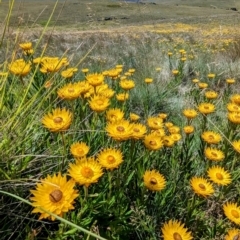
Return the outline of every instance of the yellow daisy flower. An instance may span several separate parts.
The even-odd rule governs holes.
[[[59,173],[52,176],[48,175],[45,179],[42,179],[40,183],[37,183],[36,190],[29,190],[34,196],[29,198],[32,202],[32,206],[35,207],[32,212],[41,214],[39,219],[47,218],[53,221],[56,219],[48,213],[46,213],[43,209],[47,210],[47,211],[59,216],[62,217],[64,213],[68,212],[70,210],[74,209],[74,206],[73,206],[75,198],[77,198],[79,194],[78,194],[77,190],[74,190],[75,183],[72,179],[68,181],[65,175],[63,176]]]
[[[132,68],[127,71],[132,74],[133,72],[134,74],[135,70],[136,69]]]
[[[70,163],[69,165],[69,169],[68,171],[70,176],[80,185],[84,185],[87,187],[94,183],[97,183],[99,179],[103,174],[103,172],[101,164],[94,160],[94,158],[88,158],[84,161],[77,161],[74,163]]]
[[[68,65],[69,63],[67,59],[68,58],[64,58],[60,59],[57,57],[42,57],[44,58],[40,59],[41,66],[40,71],[43,73],[48,73],[57,72],[63,67]]]
[[[234,84],[235,83],[235,79],[226,79],[226,83],[230,84]]]
[[[198,86],[200,89],[204,89],[208,87],[208,84],[203,82],[198,82]]]
[[[105,111],[110,104],[110,102],[109,98],[107,98],[103,96],[98,95],[94,95],[88,102],[89,102],[89,105],[92,110],[99,113]]]
[[[229,230],[228,231],[226,237],[225,235],[225,240],[239,240],[240,238],[240,230],[238,229],[231,229]]]
[[[162,138],[164,146],[167,147],[173,147],[173,146],[175,143],[174,139],[170,136],[165,136]]]
[[[11,73],[17,76],[23,77],[27,75],[30,72],[31,68],[31,64],[24,61],[24,59],[19,59],[12,62],[12,63],[8,65],[8,68]]]
[[[76,158],[81,158],[87,155],[89,151],[90,148],[89,147],[86,143],[82,142],[77,142],[73,144],[70,147],[71,154]]]
[[[69,100],[73,100],[79,98],[82,92],[80,85],[77,83],[69,83],[65,85],[62,88],[58,89],[57,93],[59,98]]]
[[[234,104],[240,105],[240,94],[235,94],[230,97],[231,102],[236,103]]]
[[[159,118],[163,119],[163,120],[167,118],[168,115],[165,113],[159,113],[158,116]]]
[[[61,72],[61,75],[62,77],[68,79],[66,78],[71,78],[74,74],[74,73],[78,71],[78,69],[76,68],[69,68]]]
[[[197,111],[193,109],[185,109],[184,111],[183,109],[183,114],[186,118],[191,119],[195,118],[197,115]]]
[[[155,130],[159,129],[163,127],[163,120],[161,118],[157,117],[150,117],[147,119],[147,123],[150,129]]]
[[[225,156],[223,151],[213,148],[209,147],[207,147],[206,149],[205,147],[204,153],[205,157],[210,160],[215,161],[221,161],[223,160]]]
[[[129,97],[129,95],[126,91],[126,93],[120,93],[116,95],[117,100],[121,102],[122,102],[126,101]]]
[[[192,82],[195,83],[199,83],[199,79],[193,79]]]
[[[175,133],[170,135],[169,135],[174,141],[175,142],[179,141],[182,137],[181,134]]]
[[[234,103],[228,103],[227,106],[227,110],[230,112],[240,112],[240,106]]]
[[[135,87],[135,84],[133,80],[129,80],[125,79],[126,80],[121,80],[120,83],[119,82],[121,88],[125,90],[130,90]]]
[[[240,140],[236,140],[232,142],[232,145],[235,151],[238,151],[236,152],[240,153]]]
[[[124,113],[121,109],[117,108],[112,108],[106,111],[106,117],[107,121],[112,122],[116,122],[122,120],[124,117]]]
[[[203,132],[201,136],[204,141],[210,144],[218,144],[222,139],[221,135],[215,132],[211,131],[207,131]]]
[[[138,123],[133,123],[132,126],[132,134],[131,138],[136,139],[134,140],[142,139],[146,133],[147,131],[147,129],[145,125]]]
[[[175,125],[171,122],[165,122],[164,125],[168,128],[172,127],[173,126]]]
[[[90,85],[94,86],[95,87],[100,85],[103,84],[104,80],[104,76],[102,74],[94,73],[95,74],[90,74],[86,75],[86,79]]]
[[[156,151],[157,150],[161,149],[163,146],[163,142],[160,137],[156,136],[156,135],[152,133],[147,135],[144,138],[144,144],[147,149]]]
[[[108,123],[106,127],[107,134],[114,139],[118,141],[123,141],[131,138],[132,136],[133,126],[129,121],[125,120],[120,120],[122,121],[116,122]]]
[[[177,76],[179,73],[179,71],[175,69],[176,70],[172,70],[172,74],[175,76]]]
[[[205,97],[208,99],[216,99],[218,97],[218,93],[214,91],[206,91],[205,93]]]
[[[145,78],[144,82],[145,80],[145,83],[149,84],[153,82],[153,79],[151,78]]]
[[[194,126],[190,125],[186,126],[185,125],[183,129],[185,133],[186,134],[190,134],[194,132]]]
[[[199,103],[198,109],[200,113],[205,114],[209,114],[215,111],[215,107],[214,104],[210,103],[201,103],[200,105]]]
[[[22,48],[21,49],[25,51],[33,49],[32,48],[32,43],[30,42],[23,42],[25,43],[21,43],[18,45]]]
[[[123,161],[123,157],[121,151],[116,149],[110,148],[102,150],[97,156],[97,159],[100,164],[105,168],[112,171],[114,169],[118,168],[119,166]]]
[[[212,181],[217,184],[222,185],[227,185],[231,183],[231,175],[221,167],[217,166],[212,166],[214,167],[209,168],[208,172],[208,176],[211,180]]]
[[[130,113],[130,120],[133,121],[138,121],[140,118],[140,116],[134,113]]]
[[[223,207],[224,213],[228,219],[238,225],[240,225],[240,207],[236,204],[238,203],[230,203],[228,202],[223,205]]]
[[[163,137],[166,135],[164,128],[159,128],[161,129],[153,130],[152,129],[151,133],[157,136],[162,138]]]
[[[215,78],[216,74],[210,73],[206,76],[209,76],[207,77],[211,79]]]
[[[174,134],[175,134],[180,132],[180,128],[177,126],[173,126],[168,128],[169,133]]]
[[[154,170],[150,171],[149,170],[145,171],[143,178],[144,182],[144,184],[149,190],[154,191],[160,191],[165,188],[166,184],[166,181],[163,175],[158,172],[159,171]]]
[[[240,112],[229,112],[228,115],[228,120],[233,123],[238,124],[240,124]]]
[[[89,69],[87,68],[82,69],[80,70],[85,74],[89,72]]]
[[[165,223],[161,230],[162,230],[163,238],[165,240],[189,240],[193,239],[192,234],[192,233],[188,231],[188,229],[183,226],[185,225],[176,220],[170,220],[169,222]]]
[[[205,197],[212,195],[214,192],[214,190],[212,184],[210,183],[205,179],[201,177],[192,177],[190,181],[191,186],[194,192],[198,195]]]
[[[69,128],[72,121],[72,113],[67,110],[64,108],[62,109],[58,108],[54,110],[53,109],[52,113],[48,113],[42,117],[42,123],[49,131],[54,132],[64,131],[68,129]]]

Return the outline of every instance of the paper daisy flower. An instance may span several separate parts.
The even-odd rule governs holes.
[[[208,99],[216,99],[218,97],[218,93],[214,91],[206,91],[205,93],[205,97]]]
[[[118,141],[123,141],[131,138],[132,134],[132,130],[133,126],[129,121],[125,120],[122,120],[118,122],[108,123],[106,127],[107,134],[114,139]]]
[[[73,100],[79,98],[82,92],[82,90],[79,84],[77,83],[69,83],[67,84],[59,89],[58,89],[57,93],[59,98],[69,100]]]
[[[149,117],[147,120],[147,124],[150,129],[155,130],[159,129],[163,127],[163,119],[158,117]]]
[[[227,116],[229,121],[236,124],[240,124],[240,112],[229,112]]]
[[[183,114],[186,118],[191,119],[195,118],[197,115],[197,111],[193,109],[185,109],[184,111],[183,109]]]
[[[164,120],[169,116],[165,113],[160,113],[159,112],[158,117]]]
[[[89,101],[89,105],[93,112],[94,111],[99,113],[105,111],[110,104],[110,102],[109,98],[107,98],[103,96],[98,95],[94,95]]]
[[[69,128],[72,121],[72,113],[67,110],[64,108],[62,109],[58,108],[54,110],[53,109],[52,113],[47,113],[47,114],[43,116],[42,121],[43,125],[52,132],[56,132],[63,131],[67,130]]]
[[[236,104],[240,105],[240,94],[235,94],[230,97],[231,102],[235,103]]]
[[[97,156],[97,159],[100,164],[105,168],[109,170],[112,170],[118,168],[119,166],[123,161],[123,157],[121,151],[116,149],[110,148],[102,150]]]
[[[215,111],[215,107],[214,104],[210,103],[201,103],[200,105],[199,103],[198,109],[200,113],[205,114],[209,114],[214,112]]]
[[[18,45],[22,48],[21,49],[25,51],[33,49],[32,48],[32,43],[30,42],[23,42],[25,43],[21,43]]]
[[[186,126],[185,125],[183,129],[185,133],[186,134],[190,134],[194,132],[194,126],[190,125]]]
[[[90,148],[89,147],[86,143],[82,142],[77,142],[73,144],[70,147],[71,154],[76,158],[81,158],[87,155],[89,151]]]
[[[204,89],[208,87],[208,84],[203,82],[198,82],[198,86],[200,89]]]
[[[136,122],[134,121],[138,121],[140,118],[140,116],[134,113],[130,113],[130,120]]]
[[[205,147],[204,153],[205,157],[210,160],[215,161],[221,161],[223,160],[225,156],[223,151],[213,148],[209,147],[207,147],[206,149]]]
[[[212,184],[210,183],[205,179],[201,177],[193,177],[192,179],[191,177],[190,183],[193,190],[196,194],[205,197],[207,197],[213,194],[214,192],[214,190]]]
[[[9,64],[8,68],[11,73],[17,76],[23,77],[27,75],[31,70],[31,64],[24,61],[24,59],[19,59],[14,61],[10,64]]]
[[[75,72],[79,71],[78,70],[77,68],[69,68],[61,72],[61,76],[64,78],[69,79],[67,78],[72,78]]]
[[[226,237],[225,235],[225,240],[239,240],[240,238],[240,230],[238,229],[231,229],[229,230],[228,231]]]
[[[124,117],[124,113],[121,109],[117,108],[112,108],[106,111],[106,117],[107,121],[112,122],[116,122],[122,120]]]
[[[206,131],[201,134],[201,138],[206,142],[210,144],[218,144],[222,139],[221,135],[215,132],[211,131]]]
[[[68,171],[70,176],[80,185],[84,185],[87,187],[94,183],[97,183],[99,179],[103,174],[102,166],[98,162],[93,159],[95,158],[88,158],[86,159],[81,161],[77,161],[74,163],[70,163],[69,165],[69,169]]]
[[[157,136],[162,138],[162,137],[166,136],[166,133],[164,128],[159,128],[161,129],[153,130],[152,129],[151,133]]]
[[[227,185],[231,183],[231,175],[221,167],[217,166],[212,166],[214,167],[209,168],[207,174],[208,172],[208,178],[209,176],[210,180],[217,184],[222,185]]]
[[[135,139],[136,140],[142,139],[146,133],[147,131],[147,130],[146,126],[140,123],[133,123],[132,126],[133,127],[132,130],[132,134],[131,138]]]
[[[116,95],[116,99],[120,102],[124,102],[125,101],[129,98],[129,94],[127,92],[125,93],[120,93]]]
[[[95,74],[90,74],[86,75],[86,79],[90,85],[94,86],[95,87],[100,85],[103,84],[104,80],[104,76],[102,74],[94,73]]]
[[[193,239],[192,234],[188,229],[183,226],[185,225],[176,220],[170,220],[169,222],[165,223],[161,230],[162,230],[163,238],[165,240],[189,240]]]
[[[68,181],[65,175],[63,176],[59,173],[52,176],[48,175],[45,179],[42,179],[40,183],[37,183],[36,190],[29,190],[34,195],[30,199],[34,208],[32,212],[35,213],[40,213],[39,219],[48,218],[52,220],[56,218],[47,213],[42,209],[48,210],[47,211],[59,216],[62,217],[64,213],[68,212],[70,210],[74,209],[74,201],[78,196],[77,190],[74,190],[75,183],[72,179]]]
[[[216,74],[212,73],[210,73],[206,76],[210,79],[211,79],[215,78]]]
[[[240,112],[240,106],[234,103],[228,103],[227,106],[227,110],[230,112]]]
[[[160,191],[165,188],[166,184],[166,180],[165,180],[164,176],[157,171],[155,170],[150,170],[152,171],[147,170],[144,174],[143,178],[144,182],[144,184],[149,190],[154,191]]]
[[[145,135],[144,140],[144,144],[147,149],[155,151],[161,149],[163,146],[163,142],[161,138],[152,133],[151,133],[147,135]]]
[[[240,140],[236,140],[232,142],[232,145],[235,151],[238,151],[236,152],[240,153]]]
[[[181,134],[177,133],[173,133],[175,134],[168,135],[175,141],[173,142],[177,142],[182,138]]]
[[[235,203],[230,203],[228,202],[223,205],[223,207],[224,213],[228,219],[238,225],[240,225],[240,207]]]
[[[177,126],[173,126],[168,128],[169,133],[174,134],[175,134],[180,132],[180,128]]]
[[[175,143],[174,139],[170,136],[163,136],[162,141],[163,139],[163,143],[165,147],[173,147]]]
[[[151,78],[145,78],[144,82],[145,80],[145,83],[149,84],[153,82],[153,79]]]
[[[120,83],[119,82],[121,88],[125,90],[130,90],[135,87],[135,84],[133,80],[129,80],[125,79],[126,80],[121,80]]]
[[[226,79],[226,83],[229,84],[234,84],[235,83],[235,79]]]
[[[50,73],[57,72],[63,67],[68,65],[69,63],[67,59],[68,58],[64,58],[60,59],[57,57],[42,57],[44,58],[40,59],[41,66],[40,71],[43,73]]]

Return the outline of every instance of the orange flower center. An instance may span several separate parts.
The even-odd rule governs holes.
[[[119,132],[124,132],[125,130],[126,129],[122,126],[118,126],[117,129]]]
[[[198,185],[201,190],[205,191],[206,189],[205,185],[201,183]]]
[[[156,185],[157,184],[157,180],[156,179],[152,177],[150,180],[150,182],[152,185]]]
[[[54,123],[59,124],[63,122],[63,118],[61,117],[56,117],[53,119]]]
[[[73,93],[74,91],[74,89],[73,88],[69,88],[68,91],[69,93]]]
[[[213,152],[211,152],[211,154],[213,157],[217,157],[217,153]]]
[[[110,155],[107,157],[107,161],[110,165],[111,164],[115,162],[115,160],[114,156]]]
[[[223,175],[220,173],[216,173],[216,176],[218,180],[223,180]]]
[[[78,148],[77,151],[78,154],[84,154],[84,150],[82,148]]]
[[[103,105],[104,102],[102,100],[98,100],[95,102],[99,105]]]
[[[93,177],[94,173],[92,169],[89,167],[86,166],[82,168],[81,171],[82,176],[86,178],[90,178]]]
[[[210,135],[208,136],[209,140],[214,140],[214,136],[212,135]]]
[[[135,132],[139,132],[141,131],[137,128],[134,128],[133,131]]]
[[[158,144],[156,142],[155,140],[152,140],[149,142],[151,146],[152,144],[153,146]]]
[[[52,203],[56,203],[60,201],[62,199],[63,195],[62,191],[58,189],[55,189],[57,190],[53,190],[49,195],[49,198]]]
[[[239,212],[235,210],[231,210],[231,214],[236,218],[240,218],[240,216]]]
[[[174,240],[182,240],[182,238],[180,234],[176,232],[174,232],[173,236]]]

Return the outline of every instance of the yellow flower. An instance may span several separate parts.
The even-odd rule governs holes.
[[[129,97],[129,94],[127,93],[120,93],[116,95],[117,100],[121,102],[122,102],[126,101]]]
[[[80,70],[85,74],[89,72],[89,69],[87,68],[82,69]]]
[[[214,104],[208,103],[201,103],[200,105],[199,103],[198,109],[200,113],[205,114],[209,114],[215,111],[215,107]]]
[[[101,74],[96,73],[92,74],[88,74],[86,77],[86,81],[87,80],[89,84],[95,87],[100,85],[103,84],[104,80],[104,76]]]
[[[172,126],[168,128],[169,133],[173,134],[178,133],[180,132],[180,128],[177,126]]]
[[[212,77],[212,79],[215,78],[216,75],[212,73],[210,73],[206,76],[209,76],[207,77],[211,79]]]
[[[127,71],[132,74],[133,73],[135,72],[135,69],[132,68]]]
[[[151,170],[153,171],[146,170],[143,176],[144,184],[149,190],[154,191],[160,191],[165,188],[166,184],[166,181],[163,175],[158,172],[157,170]]]
[[[37,183],[36,190],[29,190],[34,196],[29,198],[32,202],[32,206],[35,207],[32,212],[41,214],[39,219],[48,218],[54,221],[55,217],[51,216],[50,214],[45,212],[43,209],[47,210],[47,211],[59,216],[62,217],[64,213],[68,212],[70,210],[74,209],[74,206],[73,206],[75,198],[77,198],[79,194],[78,194],[77,190],[74,190],[75,183],[72,179],[68,181],[65,175],[63,176],[59,173],[52,176],[48,175],[45,179],[42,179],[40,183]]]
[[[238,229],[231,229],[229,230],[228,231],[226,237],[225,235],[225,240],[239,240],[240,238],[240,230]]]
[[[132,130],[132,135],[131,137],[136,140],[141,139],[143,138],[147,131],[146,126],[142,124],[138,123],[133,123],[132,126],[133,127]]]
[[[147,119],[147,123],[150,129],[156,130],[162,128],[163,126],[163,120],[161,118],[157,117],[150,117]]]
[[[218,97],[218,93],[214,91],[206,91],[205,93],[205,97],[208,99],[216,99]]]
[[[77,73],[78,69],[76,68],[69,68],[61,72],[61,75],[62,77],[68,79],[66,78],[71,78],[76,71]]]
[[[179,71],[175,69],[176,70],[172,70],[172,74],[175,76],[177,76],[179,73]]]
[[[105,168],[109,170],[112,170],[118,168],[119,166],[123,161],[123,157],[121,151],[116,149],[110,148],[102,150],[97,156],[97,159],[101,165]]]
[[[10,72],[15,75],[18,76],[24,77],[25,76],[30,72],[31,68],[31,64],[26,62],[22,59],[17,59],[19,60],[16,60],[10,64],[8,66]]]
[[[57,57],[42,57],[44,58],[40,59],[41,66],[40,71],[43,73],[48,73],[57,72],[63,67],[68,65],[69,63],[67,59],[68,58],[64,58],[60,59]]]
[[[104,96],[99,95],[95,95],[88,101],[89,103],[89,105],[92,110],[99,113],[105,111],[110,104],[110,102],[109,98],[104,97]]]
[[[125,120],[122,120],[118,122],[108,123],[106,127],[107,134],[114,139],[118,141],[123,141],[131,138],[132,134],[132,130],[133,126],[129,121]]]
[[[207,131],[203,132],[201,136],[204,141],[210,144],[218,144],[222,139],[221,135],[215,132],[211,131]]]
[[[204,150],[205,157],[210,160],[215,161],[222,161],[224,158],[225,157],[223,152],[220,150],[214,148],[208,147]]]
[[[106,117],[107,121],[112,122],[116,122],[122,120],[124,117],[124,112],[120,109],[116,108],[112,108],[106,111]]]
[[[83,142],[77,142],[73,144],[70,147],[71,154],[76,158],[81,158],[85,156],[86,156],[89,151],[90,147],[89,149],[89,145],[88,147],[87,144]]]
[[[175,142],[179,141],[182,137],[181,138],[181,134],[175,133],[173,134],[170,135],[170,136],[174,141]]]
[[[59,98],[69,100],[73,100],[79,98],[82,92],[81,86],[77,83],[69,83],[65,85],[59,89],[58,89],[57,93]]]
[[[198,85],[200,89],[204,89],[208,87],[208,84],[203,82],[199,82]]]
[[[144,144],[147,149],[156,151],[157,150],[161,149],[163,146],[163,142],[160,137],[157,136],[153,133],[149,133],[151,134],[146,135],[144,139]]]
[[[238,151],[236,152],[240,153],[240,140],[236,140],[232,142],[232,145],[235,151]]]
[[[194,132],[194,126],[190,125],[186,126],[185,125],[183,129],[185,133],[186,134],[190,134]]]
[[[183,109],[183,114],[186,118],[191,119],[195,118],[197,115],[197,111],[196,111],[193,109],[185,109],[184,111]]]
[[[175,143],[174,139],[170,136],[163,136],[162,141],[163,139],[163,143],[165,147],[173,147],[173,146]]]
[[[168,56],[170,57],[174,54],[172,52],[168,52]]]
[[[67,110],[64,108],[62,109],[58,108],[54,110],[53,109],[52,113],[48,113],[42,117],[42,122],[44,126],[45,127],[49,129],[49,131],[54,132],[64,131],[68,129],[69,128],[72,121],[72,113]]]
[[[157,136],[162,138],[163,137],[166,135],[165,130],[164,128],[159,128],[161,129],[153,130],[150,132]]]
[[[199,83],[199,79],[193,79],[192,82],[195,83]]]
[[[145,80],[145,83],[149,84],[153,82],[153,79],[151,78],[145,78],[144,82]]]
[[[162,71],[161,70],[161,69],[162,68],[158,67],[154,69],[158,72]]]
[[[240,124],[240,112],[229,112],[228,115],[228,120],[233,123],[238,124]]]
[[[238,203],[228,203],[228,202],[223,205],[223,207],[224,213],[228,219],[238,225],[240,225],[240,207],[236,204]]]
[[[164,126],[165,125],[168,129],[169,128],[175,125],[171,122],[165,122]]]
[[[227,185],[231,183],[231,175],[221,167],[217,166],[214,166],[208,169],[208,176],[211,180],[212,181],[217,184],[222,185]]]
[[[232,102],[238,105],[240,105],[240,94],[235,94],[231,96],[230,99]]]
[[[240,106],[234,103],[228,103],[227,106],[228,111],[231,112],[240,112]]]
[[[122,72],[122,68],[117,68],[119,69],[111,69],[107,71],[107,76],[113,79],[113,80],[118,78],[119,74]]]
[[[130,120],[133,121],[138,121],[140,118],[140,116],[134,113],[130,113]]]
[[[120,83],[120,87],[125,90],[129,90],[135,87],[135,84],[133,80],[129,80],[125,79],[127,80],[121,80]]]
[[[226,79],[226,83],[230,84],[234,84],[235,83],[235,79]]]
[[[191,186],[194,192],[198,195],[205,197],[212,195],[214,192],[214,190],[212,184],[210,183],[205,179],[201,177],[192,177],[190,181]]]
[[[163,120],[167,118],[168,115],[165,113],[159,113],[158,116],[159,118],[163,119]]]
[[[169,222],[165,223],[161,230],[162,230],[163,238],[165,240],[189,240],[193,239],[192,234],[192,233],[188,231],[188,229],[183,226],[185,225],[176,220],[170,220]]]
[[[68,171],[70,176],[80,185],[84,185],[87,187],[94,183],[97,183],[99,179],[103,174],[102,166],[98,162],[93,159],[95,158],[87,158],[86,160],[78,161],[77,160],[74,164],[72,163],[69,164],[69,169]]]
[[[30,42],[24,42],[26,43],[21,43],[18,45],[22,48],[21,49],[25,51],[33,49],[32,48],[32,43]]]

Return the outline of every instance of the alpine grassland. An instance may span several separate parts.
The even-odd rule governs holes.
[[[0,240],[80,240],[115,240],[240,240],[240,18],[238,1],[155,1],[116,1],[106,0],[94,1],[0,0],[0,198]]]

